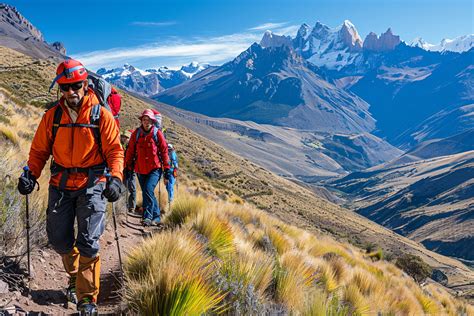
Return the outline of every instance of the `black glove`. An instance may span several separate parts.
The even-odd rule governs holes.
[[[103,192],[103,196],[107,198],[109,202],[114,202],[118,200],[122,192],[122,183],[120,179],[116,177],[111,177],[107,182],[106,187]]]
[[[163,176],[165,180],[169,180],[170,178],[170,169],[165,169],[163,175]]]
[[[18,187],[18,191],[23,195],[27,195],[31,193],[34,189],[35,185],[37,182],[35,176],[32,175],[31,171],[27,170],[19,177]]]

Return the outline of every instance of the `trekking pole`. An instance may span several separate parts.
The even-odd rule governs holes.
[[[29,194],[25,195],[26,213],[26,220],[27,240],[27,264],[28,276],[30,279],[31,275],[31,270],[30,251],[30,230],[29,211],[29,199],[28,195]],[[26,166],[23,168],[24,172],[24,176],[27,177],[28,175],[29,168],[30,167]]]
[[[161,204],[161,178],[160,176],[159,183],[159,195],[158,199],[159,203],[159,207]]]
[[[117,245],[119,261],[120,267],[120,271],[123,278],[123,269],[121,253],[119,241],[119,236],[118,236],[116,219],[115,212],[115,202],[112,202],[112,213],[114,228],[115,234],[115,238]],[[111,175],[110,174],[106,174],[106,176],[108,183],[111,179]]]
[[[26,219],[27,240],[27,263],[28,277],[31,278],[31,260],[30,255],[31,251],[30,246],[30,228],[29,207],[29,199],[28,194],[25,195]],[[29,179],[29,168],[30,167],[27,166],[23,167],[24,172],[22,176],[23,176]],[[38,192],[40,189],[39,182],[38,184],[37,180],[33,186],[33,189],[35,185],[39,186],[37,188]]]
[[[171,205],[170,194],[168,191],[168,212],[171,213]]]

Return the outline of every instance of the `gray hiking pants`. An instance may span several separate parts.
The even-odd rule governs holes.
[[[105,221],[106,199],[102,197],[102,193],[105,187],[105,183],[101,182],[90,188],[76,191],[65,190],[61,192],[57,187],[49,186],[49,196],[47,212],[47,233],[49,242],[57,253],[62,254],[69,254],[75,245],[78,249],[81,256],[92,258],[97,256],[99,249],[99,245],[98,241],[105,228]],[[74,223],[77,218],[78,233],[76,238]]]
[[[137,177],[135,172],[129,170],[125,170],[124,173],[125,184],[127,188],[129,193],[127,199],[127,208],[128,210],[132,210],[134,211],[136,207],[136,179]]]

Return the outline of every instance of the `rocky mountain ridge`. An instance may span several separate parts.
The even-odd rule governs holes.
[[[49,44],[45,41],[42,33],[14,7],[5,3],[0,3],[0,45],[14,48],[27,54],[34,57],[45,58],[51,57],[54,58],[64,58],[66,54],[66,49],[62,43],[56,42]]]

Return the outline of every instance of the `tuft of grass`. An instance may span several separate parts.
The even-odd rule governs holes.
[[[213,311],[219,311],[219,304],[225,296],[209,284],[215,265],[211,257],[204,254],[202,245],[196,241],[190,232],[182,231],[177,236],[170,232],[157,235],[149,239],[142,246],[133,250],[127,258],[125,269],[127,284],[125,296],[132,310],[141,315],[198,315]]]
[[[307,306],[305,310],[302,314],[309,316],[346,316],[350,315],[349,307],[342,304],[339,300],[337,296],[329,296],[324,292],[318,289],[314,291],[309,296],[307,300]]]
[[[16,135],[10,128],[5,128],[7,127],[0,126],[0,135],[6,140],[10,142],[14,145],[19,145],[19,141],[17,136]]]
[[[337,282],[337,278],[335,273],[332,269],[331,265],[327,262],[323,260],[318,260],[320,261],[313,260],[313,262],[316,262],[317,270],[318,272],[316,278],[318,284],[322,285],[325,290],[327,293],[331,293],[335,291],[339,288],[339,283]]]
[[[438,315],[441,313],[440,312],[437,305],[435,301],[430,298],[422,293],[418,291],[416,291],[415,296],[422,308],[424,313],[428,314],[429,315]]]
[[[4,115],[0,114],[0,122],[6,124],[6,125],[10,125],[11,123],[10,119]]]
[[[368,253],[367,256],[374,261],[379,261],[384,259],[384,254],[382,249],[380,248],[375,251]]]
[[[305,258],[301,254],[294,252],[290,252],[280,257],[277,261],[275,272],[275,299],[292,310],[298,310],[303,309],[305,293],[314,281],[316,276],[316,271],[313,266],[305,262]]]
[[[244,203],[244,202],[240,197],[236,196],[233,196],[228,200],[232,203],[238,204],[240,205]]]
[[[279,255],[282,255],[291,249],[293,246],[289,239],[288,239],[284,233],[278,230],[273,227],[269,227],[271,228],[266,229],[266,234]]]
[[[357,268],[353,273],[351,283],[355,285],[359,289],[361,293],[368,296],[369,295],[373,294],[377,291],[379,290],[379,284],[377,280],[370,274],[361,269]]]
[[[188,195],[181,194],[173,203],[171,210],[164,220],[164,223],[173,226],[180,226],[184,224],[188,220],[192,217],[196,216],[199,212],[205,208],[206,204],[205,198]]]
[[[216,215],[212,213],[201,212],[197,216],[192,226],[195,231],[207,238],[208,247],[212,255],[222,258],[235,252],[235,246],[233,242],[233,236],[232,231],[228,223],[222,220],[218,219]]]
[[[354,284],[350,284],[343,288],[343,300],[350,305],[351,310],[353,315],[369,315],[371,311],[370,306],[360,291],[358,287]]]

